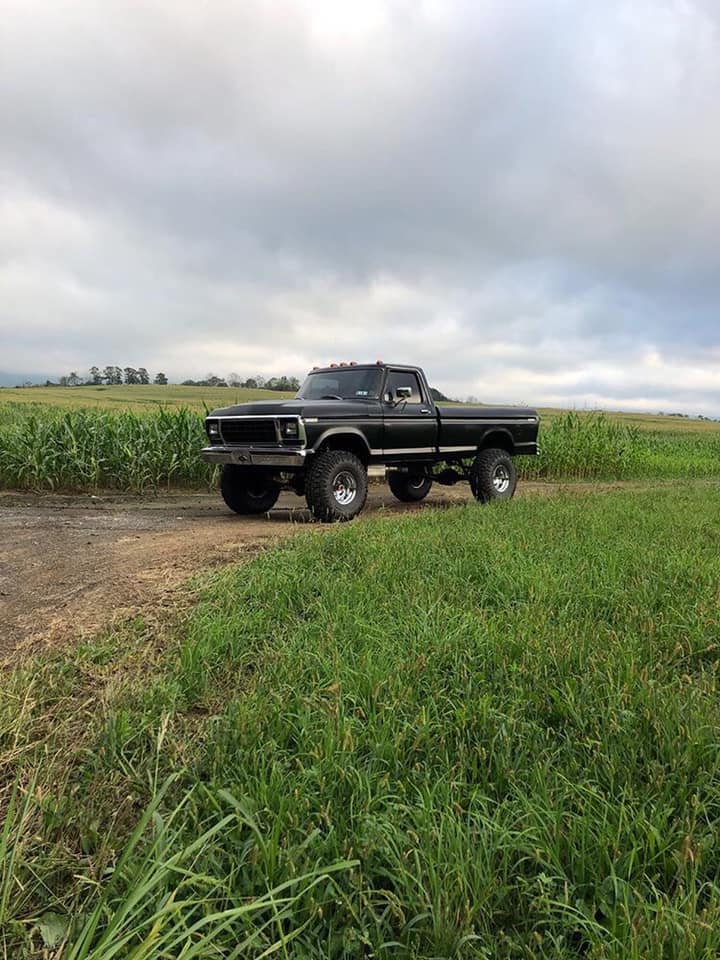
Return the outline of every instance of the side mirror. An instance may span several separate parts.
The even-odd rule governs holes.
[[[401,386],[396,389],[396,397],[398,401],[405,400],[409,400],[412,395],[412,388],[409,386]]]

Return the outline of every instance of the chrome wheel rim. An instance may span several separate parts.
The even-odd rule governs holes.
[[[355,478],[349,471],[341,471],[335,477],[333,481],[333,495],[337,503],[342,506],[346,506],[352,503],[356,497],[357,493],[357,483]]]
[[[493,471],[492,481],[494,489],[498,493],[503,493],[507,491],[510,485],[510,472],[505,464],[498,464]]]
[[[422,488],[425,483],[425,477],[417,477],[409,480],[408,486],[412,489],[418,489]]]

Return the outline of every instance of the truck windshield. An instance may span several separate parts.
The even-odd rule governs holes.
[[[340,368],[340,369],[309,374],[297,394],[297,399],[315,400],[326,398],[355,399],[378,399],[381,385],[382,370],[378,369],[366,369]]]

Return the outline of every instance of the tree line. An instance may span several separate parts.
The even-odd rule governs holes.
[[[286,376],[266,378],[261,375],[257,375],[243,380],[236,373],[229,373],[225,379],[209,373],[204,380],[184,380],[181,385],[190,386],[230,387],[252,389],[262,389],[286,392],[296,392],[300,386],[300,382],[298,378],[291,376]]]
[[[90,368],[87,376],[81,376],[75,371],[60,377],[58,381],[46,381],[46,386],[70,386],[115,385],[123,384],[144,385],[152,383],[160,385],[168,385],[168,379],[164,372],[158,372],[152,379],[146,368],[121,367],[108,365],[101,369],[95,365]]]
[[[92,366],[85,377],[74,371],[61,377],[56,381],[47,380],[45,386],[71,387],[127,384],[132,385],[167,385],[169,381],[164,372],[157,372],[153,378],[145,367],[134,368],[129,366],[123,367],[108,365],[101,369],[97,366]],[[242,380],[236,373],[230,373],[224,378],[209,372],[204,379],[196,380],[189,379],[181,382],[185,386],[216,387],[235,387],[253,389],[263,389],[286,392],[297,392],[301,383],[298,378],[291,376],[271,377],[266,379],[262,374]]]

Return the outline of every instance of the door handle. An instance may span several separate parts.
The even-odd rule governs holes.
[[[431,413],[431,410],[427,408],[421,408],[420,413],[424,415],[427,415]]]

